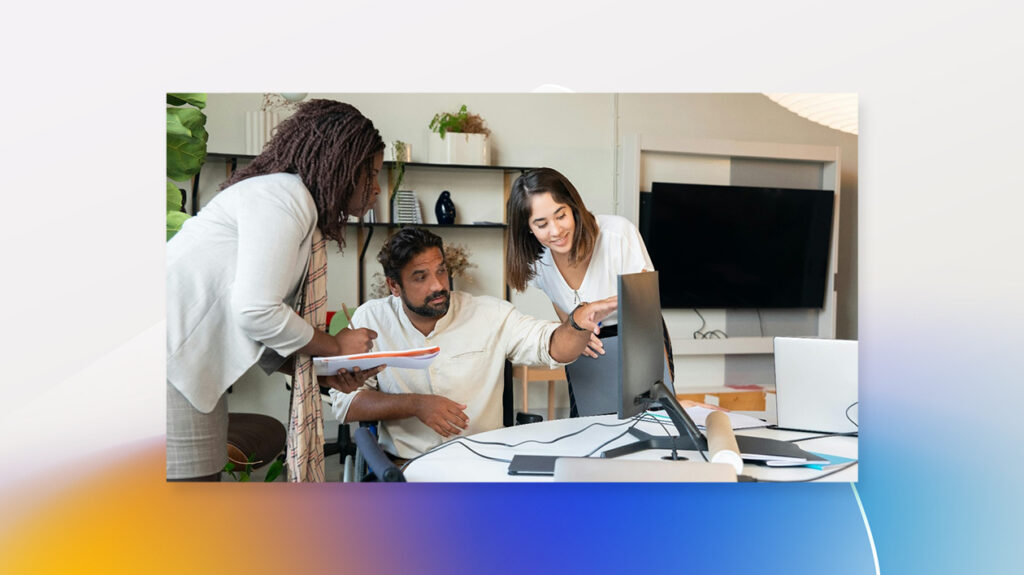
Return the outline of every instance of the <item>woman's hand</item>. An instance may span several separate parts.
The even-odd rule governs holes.
[[[387,366],[385,364],[368,370],[361,370],[357,367],[350,372],[344,369],[339,371],[336,375],[328,376],[319,376],[318,381],[321,386],[329,387],[345,393],[350,393],[361,387],[366,380],[375,376]]]
[[[353,354],[366,353],[372,350],[373,342],[378,336],[376,332],[367,328],[361,328],[355,329],[345,328],[333,337],[337,341],[340,352],[336,355],[349,355]]]

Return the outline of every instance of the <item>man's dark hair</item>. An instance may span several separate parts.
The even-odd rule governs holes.
[[[428,249],[436,247],[441,251],[442,257],[444,257],[443,239],[431,232],[421,228],[411,227],[405,227],[386,241],[377,257],[378,262],[382,265],[385,276],[391,279],[401,286],[401,271],[408,262]]]
[[[281,122],[259,156],[221,185],[220,190],[247,178],[281,172],[298,175],[313,197],[318,213],[317,224],[324,236],[337,242],[340,248],[344,246],[349,202],[356,193],[366,202],[373,194],[373,181],[366,182],[367,175],[371,173],[375,154],[384,150],[384,143],[374,124],[351,105],[331,100],[315,99],[300,105],[293,115]]]

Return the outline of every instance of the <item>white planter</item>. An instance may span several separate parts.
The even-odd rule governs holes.
[[[431,163],[442,163],[466,165],[490,165],[490,144],[489,135],[482,134],[447,133],[444,139],[435,134],[431,135],[430,140],[429,155]]]

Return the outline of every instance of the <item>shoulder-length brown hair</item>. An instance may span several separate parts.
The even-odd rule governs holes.
[[[572,265],[584,260],[592,254],[598,232],[596,218],[586,208],[577,190],[566,177],[552,168],[537,168],[526,172],[516,179],[512,186],[506,209],[509,225],[509,230],[506,251],[506,274],[509,285],[518,291],[524,291],[528,282],[536,275],[532,266],[540,258],[544,248],[530,231],[529,224],[532,196],[549,192],[555,202],[569,206],[574,217],[575,227],[569,258]]]
[[[325,237],[336,241],[340,248],[345,247],[344,230],[348,217],[348,207],[353,194],[363,194],[364,204],[373,194],[373,182],[366,177],[372,172],[374,155],[384,150],[384,142],[371,121],[350,104],[324,99],[314,99],[299,106],[294,114],[280,123],[261,154],[221,185],[220,190],[247,178],[276,173],[297,174],[313,197],[317,210],[317,226]]]

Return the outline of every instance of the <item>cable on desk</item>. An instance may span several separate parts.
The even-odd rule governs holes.
[[[483,458],[496,461],[505,462],[510,462],[511,460],[497,458],[481,454],[468,446],[460,442],[469,442],[481,445],[491,445],[514,448],[527,443],[551,444],[581,433],[594,426],[611,427],[617,427],[628,424],[635,421],[638,422],[645,414],[640,414],[630,419],[620,423],[612,424],[597,422],[592,423],[581,429],[571,433],[549,440],[544,441],[531,439],[512,444],[500,442],[481,441],[467,437],[456,437],[440,444],[421,454],[406,461],[400,469],[404,472],[405,468],[414,461],[424,456],[437,451],[457,442],[464,447],[473,453]]]
[[[631,425],[626,430],[612,438],[604,442],[596,448],[582,457],[589,457],[598,451],[606,445],[622,437],[642,421],[644,421],[644,414],[642,413],[635,417]]]
[[[551,444],[579,434],[594,426],[611,427],[617,427],[631,423],[635,419],[644,416],[641,414],[622,422],[613,424],[597,422],[592,423],[581,429],[559,437],[549,440],[540,440],[530,439],[512,444],[497,442],[482,441],[466,437],[456,438],[461,439],[482,445],[494,445],[512,448],[528,443],[547,444]]]
[[[400,470],[403,471],[413,462],[424,456],[435,452],[452,445],[460,445],[474,454],[482,458],[499,462],[510,463],[511,459],[504,459],[482,454],[473,449],[463,442],[468,438],[458,437],[441,444],[419,455],[408,460],[401,466]]]
[[[809,440],[832,437],[858,437],[858,432],[841,432],[837,433],[831,433],[811,436],[807,437],[788,440],[787,441],[791,443],[796,443]]]
[[[833,475],[858,464],[858,459],[845,464],[838,468],[817,476],[808,479],[790,480],[774,480],[757,478],[756,481],[761,482],[787,483],[800,482],[812,482]]]
[[[856,422],[851,418],[850,417],[849,413],[850,409],[857,405],[860,402],[856,401],[846,408],[845,413],[846,418],[856,427],[859,429],[859,426],[857,422]]]

